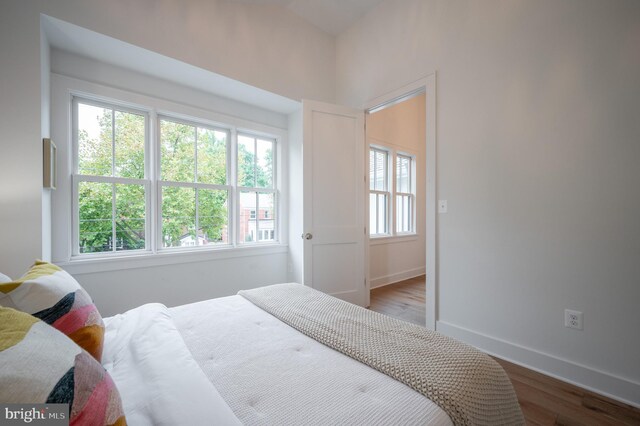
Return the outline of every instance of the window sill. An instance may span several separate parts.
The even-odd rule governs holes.
[[[418,240],[418,234],[402,234],[404,235],[399,235],[371,236],[369,242],[370,246],[377,245],[402,243],[416,241]]]
[[[139,254],[131,254],[119,256],[89,257],[73,258],[68,261],[57,261],[56,264],[71,274],[82,274],[162,266],[167,265],[209,261],[284,253],[288,252],[288,245],[275,243],[273,244],[264,244],[241,247],[220,247],[204,249],[184,250],[185,251],[173,250],[161,251],[157,253],[144,252]]]

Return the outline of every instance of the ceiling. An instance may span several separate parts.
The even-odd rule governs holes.
[[[283,7],[300,16],[314,25],[328,33],[334,35],[338,35],[347,29],[356,21],[363,16],[370,10],[384,0],[228,0],[226,1],[250,4],[274,5]]]

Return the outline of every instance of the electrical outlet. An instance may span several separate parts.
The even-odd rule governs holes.
[[[583,313],[579,311],[570,310],[565,308],[565,327],[572,328],[580,330],[583,330]]]
[[[439,200],[438,205],[438,212],[441,213],[447,213],[448,208],[447,201],[448,200]]]

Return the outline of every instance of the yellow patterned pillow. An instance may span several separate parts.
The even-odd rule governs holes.
[[[91,356],[55,329],[32,316],[9,308],[0,308],[0,388],[0,400],[4,403],[20,403],[69,404],[69,420],[71,425],[125,426],[126,422],[119,392],[107,371]]]
[[[64,333],[100,362],[102,354],[104,335],[104,325],[100,314],[87,292],[82,288],[72,276],[57,266],[47,262],[37,261],[20,280],[0,283],[0,305],[16,309],[31,314]]]

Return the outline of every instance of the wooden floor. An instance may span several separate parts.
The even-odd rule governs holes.
[[[402,320],[424,326],[426,323],[426,311],[425,306],[426,290],[425,275],[371,290],[370,299],[370,309]]]
[[[512,382],[528,425],[563,425],[567,426],[582,425],[640,425],[640,409],[635,408],[561,381],[500,359],[493,358],[502,365]],[[422,276],[372,290],[370,309],[390,316],[421,325],[425,325],[425,277]]]

